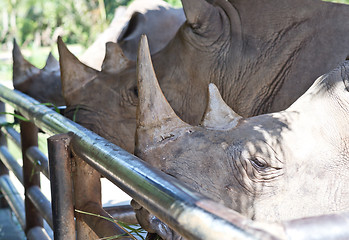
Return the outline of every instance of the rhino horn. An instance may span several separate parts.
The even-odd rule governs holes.
[[[40,70],[34,66],[26,60],[25,60],[17,43],[15,39],[14,38],[13,45],[13,52],[12,50],[13,58],[13,84],[15,88],[16,88],[34,75],[38,73]]]
[[[74,56],[68,49],[64,43],[61,37],[58,37],[58,41],[59,60],[61,72],[61,77],[63,94],[65,97],[76,91],[95,78],[98,73],[98,71],[80,62],[77,57]]]
[[[51,52],[50,52],[46,61],[46,63],[43,69],[48,70],[58,70],[59,68],[59,63],[56,59],[52,54]]]
[[[118,43],[111,42],[107,42],[106,45],[106,53],[102,66],[102,71],[103,71],[111,73],[118,73],[125,69],[131,62],[130,60],[125,57],[123,52]]]
[[[141,37],[138,55],[137,70],[138,90],[139,102],[137,110],[137,127],[136,148],[149,145],[155,142],[159,142],[163,139],[167,139],[167,136],[171,136],[173,131],[189,126],[189,125],[183,122],[175,113],[167,101],[161,90],[156,77],[151,60],[151,58],[147,39],[145,35]]]
[[[221,130],[228,130],[235,127],[238,123],[238,122],[242,117],[235,112],[225,103],[220,94],[218,89],[215,85],[211,83],[208,88],[208,93],[209,97],[208,102],[204,116],[201,125],[205,127],[210,129]]]

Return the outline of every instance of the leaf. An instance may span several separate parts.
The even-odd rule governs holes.
[[[122,229],[132,238],[136,240],[136,238],[131,234],[132,232],[134,233],[142,239],[144,240],[143,236],[139,234],[139,231],[120,221],[116,220],[112,218],[105,217],[97,214],[86,212],[76,209],[74,210],[79,213],[80,213],[97,217],[107,220],[116,224]],[[118,235],[105,238],[102,238],[99,240],[116,239],[120,237],[124,237],[125,236],[123,233],[122,235]],[[126,229],[132,229],[132,231],[130,232],[126,231]]]
[[[14,113],[6,112],[0,112],[0,114],[4,114],[11,115],[22,121],[28,122],[31,121],[26,118],[20,115]]]
[[[60,110],[55,104],[51,103],[40,103],[38,104],[34,104],[37,105],[42,105],[46,106],[53,107],[57,113],[60,113]]]

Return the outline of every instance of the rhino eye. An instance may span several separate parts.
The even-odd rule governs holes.
[[[268,165],[266,161],[260,158],[254,157],[253,156],[250,160],[251,164],[258,170],[264,169],[268,167]]]
[[[137,98],[138,96],[138,88],[136,86],[132,89],[133,91],[133,92]]]

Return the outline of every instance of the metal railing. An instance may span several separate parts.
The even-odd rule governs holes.
[[[349,239],[349,214],[340,214],[317,217],[272,224],[254,222],[223,206],[195,192],[177,180],[152,167],[138,158],[92,132],[69,120],[24,94],[0,85],[0,100],[10,105],[31,122],[21,121],[21,136],[9,126],[2,127],[1,137],[5,136],[23,149],[23,169],[9,153],[5,141],[1,140],[0,153],[0,158],[7,169],[13,172],[25,188],[25,203],[19,198],[6,170],[1,170],[0,183],[0,189],[27,235],[28,239],[50,239],[43,229],[42,216],[53,229],[55,239],[84,239],[78,231],[85,231],[76,222],[83,221],[100,237],[123,232],[124,231],[106,220],[102,224],[95,218],[86,215],[80,218],[74,211],[74,194],[80,188],[72,183],[71,172],[73,168],[71,164],[72,158],[71,153],[77,158],[87,163],[109,180],[132,197],[136,201],[187,239]],[[49,161],[37,148],[37,133],[38,127],[51,136],[48,140]],[[36,171],[42,171],[46,177],[51,179],[52,204],[46,199],[40,190],[39,177]],[[87,204],[83,210],[104,216],[105,212],[101,207]]]

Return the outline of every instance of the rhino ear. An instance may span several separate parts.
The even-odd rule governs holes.
[[[50,52],[46,61],[46,63],[43,69],[46,70],[54,70],[59,69],[59,63],[54,56],[53,56],[51,52]]]
[[[213,5],[209,3],[205,0],[182,0],[183,9],[185,13],[187,21],[193,28],[197,28],[202,26],[204,24],[209,24],[209,20],[207,16],[210,16],[206,13],[211,10],[214,9]]]
[[[147,39],[144,34],[141,38],[138,55],[137,70],[138,90],[139,102],[137,112],[137,125],[136,144],[136,148],[144,147],[160,141],[173,135],[173,132],[183,128],[190,127],[190,126],[182,121],[175,113],[164,96],[157,81],[151,60]]]
[[[65,98],[95,78],[98,73],[98,71],[87,66],[79,61],[68,49],[64,43],[61,37],[58,37],[58,42],[59,60],[61,72],[62,90]]]
[[[13,84],[15,88],[16,88],[34,75],[39,73],[40,70],[34,66],[26,60],[24,58],[17,43],[15,39],[14,38],[13,45],[13,52],[12,50],[13,58]]]
[[[208,103],[201,125],[209,129],[222,130],[228,130],[235,127],[238,123],[238,122],[242,117],[236,113],[225,103],[220,94],[219,91],[215,85],[211,83],[208,88],[209,96]]]
[[[126,58],[122,50],[119,45],[119,44],[112,42],[107,42],[106,45],[106,53],[102,66],[102,71],[110,73],[118,73],[126,68],[131,62],[130,60]]]

